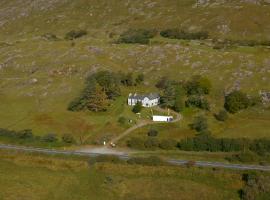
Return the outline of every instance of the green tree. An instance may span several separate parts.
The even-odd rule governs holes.
[[[142,103],[141,102],[137,102],[133,108],[132,111],[135,113],[140,113],[143,107],[142,108]]]
[[[173,108],[175,111],[179,112],[183,110],[185,106],[184,98],[185,96],[185,90],[181,87],[177,87],[175,93],[175,100]]]
[[[195,75],[197,76],[193,76],[187,83],[186,81],[185,87],[187,91],[188,95],[198,95],[209,94],[211,90],[212,86],[210,80],[206,78],[199,75]]]
[[[224,106],[227,111],[233,114],[236,113],[241,110],[248,108],[248,107],[250,104],[250,102],[246,94],[240,91],[234,91],[232,92],[226,96],[225,97],[225,102]]]
[[[167,84],[164,90],[163,95],[162,95],[160,100],[161,104],[161,106],[166,107],[173,108],[175,105],[175,94],[176,96],[175,86],[172,84]]]

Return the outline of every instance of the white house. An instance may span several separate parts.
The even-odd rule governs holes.
[[[132,106],[136,105],[137,102],[141,102],[143,107],[152,107],[158,105],[160,102],[160,98],[159,94],[155,93],[151,93],[146,95],[140,95],[136,93],[134,94],[130,93],[128,99],[128,105]]]
[[[152,120],[156,122],[172,122],[173,120],[173,116],[163,116],[153,115]]]

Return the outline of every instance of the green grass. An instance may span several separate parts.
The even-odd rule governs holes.
[[[116,199],[120,200],[131,199],[166,199],[170,200],[179,199],[211,199],[215,200],[230,199],[239,199],[238,190],[242,188],[241,172],[225,170],[219,170],[192,168],[164,166],[150,167],[135,165],[104,163],[99,163],[94,165],[88,166],[85,159],[51,156],[34,155],[5,151],[1,151],[0,162],[0,173],[1,177],[0,184],[1,190],[0,199],[26,199],[30,200],[41,199],[55,199],[59,200],[64,199],[88,199],[92,200],[109,199]]]
[[[230,117],[227,123],[219,123],[215,121],[212,115],[223,107],[223,91],[232,88],[236,81],[240,81],[241,89],[249,94],[258,95],[259,90],[270,90],[269,79],[269,60],[270,50],[265,47],[236,47],[224,50],[214,50],[210,41],[192,41],[172,40],[156,36],[149,45],[112,44],[121,32],[131,27],[136,28],[154,28],[161,29],[178,27],[207,30],[212,38],[251,39],[267,39],[270,31],[269,23],[270,17],[264,13],[269,13],[270,6],[255,5],[246,3],[229,2],[212,6],[194,8],[195,0],[171,1],[158,0],[153,5],[144,0],[133,1],[128,4],[124,1],[92,1],[80,0],[72,2],[53,1],[44,6],[42,2],[35,4],[29,13],[30,4],[23,5],[17,0],[9,1],[5,0],[1,3],[4,19],[10,21],[3,26],[0,32],[0,62],[3,66],[0,70],[0,127],[18,130],[25,129],[33,129],[35,134],[42,135],[52,132],[60,135],[67,133],[78,134],[74,129],[82,123],[92,127],[84,131],[87,143],[97,142],[104,137],[112,137],[121,133],[127,128],[119,125],[117,121],[120,116],[124,116],[130,119],[137,120],[137,118],[125,104],[128,92],[153,92],[157,91],[154,85],[160,77],[165,76],[178,80],[186,80],[194,74],[201,74],[209,78],[213,84],[213,90],[209,97],[212,107],[212,111],[208,116],[211,130],[217,137],[269,137],[270,111],[264,108],[251,109]],[[143,72],[145,76],[145,85],[123,89],[123,96],[114,102],[108,112],[102,113],[81,112],[73,113],[66,110],[68,103],[78,95],[84,86],[84,79],[89,72],[103,69],[138,73]],[[162,137],[173,137],[177,139],[195,134],[188,127],[197,111],[184,111],[185,120],[180,124],[169,126],[158,126]],[[72,29],[84,29],[88,31],[88,35],[74,41],[75,46],[71,46],[71,41],[63,40],[65,34]],[[56,34],[61,40],[57,41],[46,41],[39,36],[46,33]],[[30,14],[12,21],[8,10],[12,8],[14,18],[23,12]],[[217,26],[229,24],[230,32],[223,34]],[[31,79],[37,79],[38,83],[31,83]],[[143,114],[146,118],[149,112],[145,110]],[[148,127],[137,131],[144,132]],[[40,10],[43,5],[46,10]],[[113,38],[108,37],[112,32]],[[47,11],[46,6],[51,7]],[[22,11],[23,6],[26,10]]]

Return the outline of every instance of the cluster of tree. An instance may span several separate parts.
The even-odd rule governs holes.
[[[212,86],[210,81],[208,79],[201,76],[193,76],[191,79],[185,82],[178,82],[169,80],[165,77],[162,78],[155,86],[162,90],[161,102],[161,106],[166,107],[173,109],[178,112],[182,110],[185,106],[188,107],[197,107],[206,110],[210,110],[210,107],[208,102],[205,96],[209,94]],[[187,100],[186,98],[187,95]]]
[[[143,74],[138,74],[135,80],[132,73],[125,74],[121,72],[117,73],[106,71],[102,71],[89,75],[86,79],[85,87],[80,96],[72,101],[69,105],[67,110],[74,111],[88,110],[96,112],[106,111],[110,103],[110,101],[121,95],[121,91],[120,87],[121,85],[128,86],[132,86],[136,84],[141,84],[144,80]]]
[[[160,105],[163,107],[170,108],[178,112],[182,110],[185,106],[184,104],[184,100],[186,93],[185,89],[184,89],[182,84],[175,81],[170,80],[165,77],[162,78],[157,82],[156,87],[163,91],[162,92],[162,93],[160,101]]]
[[[180,141],[177,141],[173,139],[164,139],[160,140],[156,137],[158,132],[151,128],[147,134],[149,137],[146,139],[135,137],[132,138],[127,141],[127,146],[131,148],[140,149],[150,149],[152,150],[157,149],[161,149],[168,150],[177,148],[181,150],[188,151],[199,151],[222,152],[240,152],[247,151],[256,153],[258,155],[265,155],[270,153],[270,139],[258,139],[254,140],[243,138],[237,138],[233,139],[229,138],[216,138],[212,136],[208,130],[207,123],[202,117],[198,117],[196,124],[196,126],[194,122],[194,128],[200,133],[196,136],[191,138],[187,138]]]
[[[121,34],[117,42],[120,43],[132,43],[145,44],[149,44],[151,38],[153,38],[157,33],[158,32],[154,29],[129,29]]]
[[[248,150],[252,152],[254,152],[258,154],[262,154],[269,153],[270,151],[270,140],[266,139],[262,139],[252,140],[244,138],[238,138],[234,139],[226,138],[215,138],[208,134],[201,134],[193,138],[188,138],[183,140],[178,143],[178,148],[182,150],[191,151],[204,151],[219,152],[217,151],[223,152],[244,151]]]
[[[161,30],[160,34],[163,38],[164,37],[172,39],[176,39],[191,40],[200,40],[207,39],[209,36],[208,32],[204,31],[192,32],[188,32],[184,30],[178,29],[167,29],[162,31]]]
[[[72,135],[68,134],[64,134],[60,140],[55,133],[49,133],[43,136],[38,136],[33,134],[32,130],[28,129],[20,131],[9,130],[5,129],[0,129],[0,137],[9,141],[10,142],[18,143],[22,143],[41,144],[39,145],[46,144],[50,144],[54,145],[59,146],[66,144],[70,144],[75,143],[75,140]]]
[[[173,139],[168,139],[158,140],[158,139],[151,136],[145,140],[140,138],[134,137],[128,140],[127,142],[127,146],[131,148],[138,149],[144,149],[153,150],[158,149],[169,150],[177,148],[177,141]]]
[[[270,193],[270,178],[268,174],[263,173],[249,172],[251,173],[247,173],[243,174],[243,178],[242,178],[245,183],[243,188],[240,192],[241,199],[244,200],[251,200],[262,199],[260,200],[266,199],[264,200],[269,199]]]
[[[248,107],[256,105],[259,101],[259,99],[255,98],[248,97],[248,95],[240,91],[232,91],[232,92],[226,95],[225,97],[225,101],[224,108],[229,112],[233,114],[238,112],[241,110],[248,108]]]
[[[87,31],[85,30],[73,30],[69,31],[67,34],[66,32],[65,39],[68,40],[73,40],[81,37],[87,35]]]
[[[125,86],[135,86],[139,85],[143,83],[145,78],[144,79],[144,74],[141,73],[134,77],[134,74],[132,73],[127,73],[119,72],[118,74],[121,84]]]

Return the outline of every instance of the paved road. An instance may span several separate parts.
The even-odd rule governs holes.
[[[217,162],[197,161],[193,161],[183,160],[170,159],[166,162],[176,165],[182,165],[191,164],[195,166],[204,167],[208,167],[223,168],[239,170],[251,170],[266,171],[270,171],[270,166],[250,165],[230,164]],[[95,157],[102,154],[106,154],[107,155],[112,154],[111,152],[103,151],[100,153],[96,150],[92,152],[91,151],[85,152],[83,152],[79,150],[73,151],[59,150],[47,149],[39,148],[27,147],[10,145],[6,145],[0,144],[0,149],[14,150],[18,151],[33,152],[48,154],[54,154],[73,155],[84,156]],[[127,159],[131,157],[129,154],[122,152],[121,154],[117,153],[112,153],[122,159]],[[116,150],[113,151],[117,152]]]

